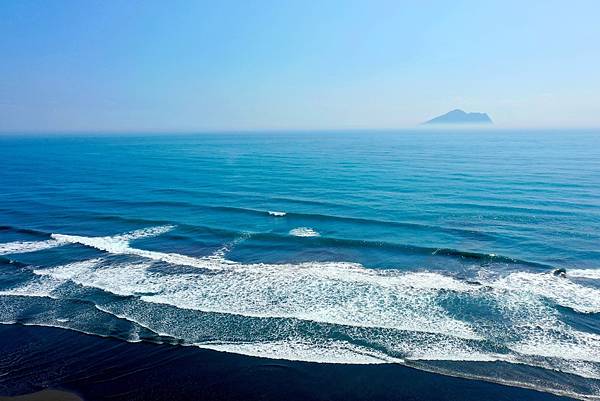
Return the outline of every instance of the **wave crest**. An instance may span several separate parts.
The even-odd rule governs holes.
[[[319,237],[320,233],[311,228],[305,227],[300,227],[290,230],[289,233],[290,235],[298,237]]]

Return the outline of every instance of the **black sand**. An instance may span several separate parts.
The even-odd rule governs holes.
[[[273,360],[222,353],[190,347],[144,343],[129,343],[118,340],[93,336],[56,328],[13,325],[0,325],[0,396],[15,396],[33,393],[46,389],[60,389],[73,394],[63,394],[65,398],[50,398],[61,393],[49,392],[14,399],[25,401],[60,400],[75,401],[74,394],[86,400],[289,400],[459,400],[463,401],[500,400],[524,401],[535,400],[564,400],[569,399],[536,391],[480,381],[449,377],[397,365],[336,365]]]

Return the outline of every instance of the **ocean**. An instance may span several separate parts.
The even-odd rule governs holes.
[[[600,398],[600,132],[588,130],[406,130],[392,131],[226,133],[218,134],[89,134],[7,135],[0,137],[0,323],[11,326],[49,326],[129,342],[158,343],[276,360],[339,365],[396,364],[438,374],[521,387],[582,399]],[[0,386],[12,394],[19,387],[19,375],[11,375],[21,361],[18,350],[0,355]]]

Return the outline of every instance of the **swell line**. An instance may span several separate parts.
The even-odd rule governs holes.
[[[180,232],[210,232],[233,238],[237,238],[251,235],[254,240],[295,242],[306,245],[343,247],[359,249],[369,248],[403,252],[407,254],[441,256],[463,259],[475,260],[484,263],[502,263],[515,264],[546,269],[551,269],[552,265],[495,254],[467,251],[451,248],[419,246],[415,245],[383,241],[361,240],[328,236],[321,236],[303,237],[271,232],[242,232],[206,226],[182,224],[177,226]],[[10,243],[0,244],[0,255],[15,253],[33,252],[71,243],[79,243],[83,245],[92,246],[104,251],[114,250],[124,247],[126,242],[150,236],[162,235],[172,230],[174,226],[169,224],[161,226],[152,227],[110,237],[93,237],[61,234],[55,233],[42,233],[51,239],[44,241],[17,241]],[[173,261],[177,259],[187,265],[198,267],[198,263],[188,260],[189,257],[159,256],[157,252],[133,248],[129,248],[128,252],[141,256],[145,255],[154,259],[161,257],[166,261]]]

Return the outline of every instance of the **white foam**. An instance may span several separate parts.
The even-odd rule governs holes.
[[[261,328],[260,320],[244,320],[244,330],[230,328],[237,326],[236,319],[229,318],[222,324],[216,324],[212,321],[182,319],[172,315],[155,314],[156,307],[152,307],[148,310],[138,304],[124,305],[120,302],[96,307],[117,317],[133,322],[163,336],[185,339],[197,345],[219,343],[219,350],[258,356],[262,356],[259,349],[255,349],[256,344],[277,344],[277,348],[271,350],[270,355],[275,358],[293,359],[317,362],[357,363],[356,358],[338,354],[337,348],[330,349],[331,340],[328,336],[329,330],[306,333],[292,320],[277,322],[275,327]],[[479,349],[477,344],[466,340],[443,335],[414,332],[382,331],[367,331],[357,327],[337,327],[355,343],[370,344],[361,348],[360,354],[368,353],[375,353],[380,361],[397,362],[403,359],[413,361],[432,360],[488,362],[501,360],[508,361],[512,360],[510,355],[493,354]],[[296,342],[310,344],[311,350],[304,355],[300,348],[294,346]],[[210,337],[226,339],[225,343],[218,341],[198,341],[209,333]],[[292,358],[289,352],[285,352],[288,342],[296,351]],[[273,335],[278,338],[283,340],[272,340]]]
[[[549,330],[530,330],[525,339],[510,346],[511,349],[523,354],[579,361],[600,363],[600,335],[578,331],[556,321],[552,331],[560,332],[560,336],[557,336]]]
[[[129,245],[129,241],[150,236],[159,235],[170,230],[174,226],[167,226],[148,229],[140,230],[127,234],[115,236],[97,237],[78,236],[74,235],[52,234],[52,238],[65,243],[74,243],[87,246],[113,254],[132,255],[172,264],[176,265],[187,266],[205,269],[219,269],[223,263],[220,257],[228,248],[223,248],[209,257],[198,258],[175,253],[167,253],[134,248]]]
[[[358,268],[354,264],[320,263],[306,263],[295,265],[272,265],[262,264],[240,265],[232,262],[216,274],[189,274],[166,275],[147,270],[149,263],[135,263],[113,264],[104,268],[96,267],[96,261],[88,261],[47,269],[34,270],[36,274],[49,276],[61,280],[71,280],[83,286],[96,287],[123,296],[141,294],[143,301],[167,304],[186,309],[224,313],[255,317],[280,317],[364,327],[385,327],[412,331],[442,333],[463,338],[478,338],[477,334],[466,324],[450,317],[435,302],[436,295],[443,283],[447,284],[444,288],[464,288],[459,281],[441,276],[429,281],[425,278],[435,273],[393,274]]]
[[[300,237],[316,237],[320,236],[320,233],[311,228],[305,227],[299,227],[291,230],[289,232],[290,235]]]
[[[170,263],[219,270],[219,274],[184,274],[168,276],[147,272],[147,265],[141,264],[119,270],[115,267],[90,274],[89,269],[79,273],[71,266],[42,271],[55,277],[70,278],[82,285],[95,286],[120,295],[150,294],[142,296],[146,301],[173,305],[182,308],[213,312],[229,313],[255,317],[280,317],[356,326],[392,328],[404,330],[447,334],[462,338],[478,339],[480,335],[468,324],[449,317],[435,301],[441,291],[478,292],[480,288],[441,274],[425,272],[400,273],[396,271],[380,271],[364,268],[358,264],[337,262],[333,263],[267,264],[242,264],[224,259],[226,247],[210,256],[202,258],[137,249],[108,237],[99,238],[60,236],[60,240],[77,242],[118,254],[129,254]],[[557,304],[585,312],[596,312],[600,306],[599,291],[550,274],[539,274],[520,272],[486,284],[497,291],[510,291],[549,298]],[[104,271],[109,277],[101,277]]]
[[[64,280],[49,277],[44,279],[38,278],[34,278],[22,284],[6,289],[0,290],[0,296],[17,296],[40,297],[47,297],[54,298],[53,293],[60,285],[64,283]]]
[[[159,291],[163,288],[155,286],[149,286],[147,280],[142,283],[139,279],[135,281],[137,271],[145,271],[151,264],[142,262],[136,263],[129,263],[113,265],[103,268],[99,268],[101,263],[105,260],[98,258],[69,264],[49,269],[37,269],[33,271],[36,275],[48,277],[57,282],[63,283],[68,280],[81,285],[106,290],[115,294],[124,296],[135,295],[140,289],[140,284],[144,286],[144,293]],[[111,275],[118,280],[128,279],[120,285],[116,285]]]
[[[103,243],[102,247],[108,249],[116,249],[126,247],[130,241],[161,235],[171,230],[176,226],[166,225],[137,230],[126,233],[113,236],[99,237],[88,237],[56,234],[52,234],[50,240],[40,241],[18,241],[0,244],[0,255],[35,252],[71,243],[80,243],[86,245],[91,246],[95,243]]]
[[[331,340],[318,343],[314,343],[300,340],[287,340],[283,341],[256,342],[250,343],[203,343],[193,344],[199,347],[218,351],[272,359],[280,359],[310,362],[345,364],[371,364],[394,363],[402,363],[401,359],[393,358],[386,354],[352,344],[345,341],[335,341]]]
[[[152,252],[127,247],[97,238],[61,236],[61,240],[77,242],[118,254],[127,253],[176,264],[235,269],[220,275],[182,275],[166,277],[145,272],[149,264],[127,264],[123,266],[113,266],[109,269],[94,270],[99,259],[75,263],[56,268],[34,270],[39,275],[49,275],[58,280],[71,280],[79,284],[101,288],[119,295],[132,295],[140,293],[156,293],[157,295],[143,297],[148,301],[171,304],[175,306],[212,312],[220,312],[262,317],[293,317],[310,320],[365,326],[399,327],[390,314],[376,316],[368,312],[355,314],[346,307],[376,304],[381,300],[371,300],[352,297],[353,287],[357,282],[373,287],[378,287],[383,298],[402,287],[408,289],[465,288],[465,285],[453,279],[431,273],[417,273],[409,275],[391,275],[363,269],[360,265],[347,263],[306,263],[295,265],[241,265],[212,256],[208,258],[190,258],[183,255]],[[473,338],[474,334],[460,322],[441,316],[439,312],[425,307],[431,294],[423,293],[423,311],[432,314],[425,319],[416,309],[415,300],[411,300],[412,309],[398,305],[398,315],[404,323],[399,326],[409,330],[437,331],[436,327],[441,321],[431,323],[431,317],[436,316],[445,321],[443,326],[451,332],[459,331],[461,335]],[[305,302],[310,302],[310,298],[296,305],[288,304],[288,296],[303,293],[314,292],[313,300],[318,302],[312,307]],[[324,297],[318,289],[326,284],[333,290]],[[339,305],[340,311],[332,304],[338,296],[341,302],[348,305]],[[279,303],[273,299],[286,295]],[[344,282],[343,293],[338,292]],[[278,295],[274,286],[281,288]]]
[[[218,268],[210,258],[199,258],[173,253],[166,253],[135,248],[130,247],[128,242],[117,240],[113,237],[88,237],[68,235],[53,234],[53,237],[62,241],[69,243],[75,243],[95,248],[112,254],[129,255],[133,255],[177,265],[209,269],[213,269]]]
[[[112,237],[92,237],[71,235],[55,234],[51,234],[51,237],[63,243],[73,243],[87,246],[112,253],[124,253],[129,246],[128,241],[118,238],[118,236]]]
[[[267,358],[306,361],[310,362],[360,364],[367,363],[393,363],[431,361],[505,362],[531,365],[553,370],[567,372],[587,378],[600,378],[599,370],[593,364],[576,360],[553,360],[551,364],[535,359],[524,358],[520,355],[494,353],[480,349],[478,344],[451,337],[425,335],[417,333],[400,333],[387,332],[361,332],[368,337],[361,336],[359,331],[350,329],[344,332],[356,341],[368,343],[376,347],[359,346],[355,344],[323,338],[313,333],[303,338],[295,338],[299,333],[290,325],[277,326],[277,337],[287,334],[287,330],[291,330],[287,339],[273,341],[262,339],[248,341],[243,333],[236,342],[237,333],[231,333],[227,327],[215,331],[214,323],[208,328],[166,319],[161,313],[155,317],[137,306],[132,305],[124,309],[118,307],[119,312],[114,311],[112,307],[99,309],[135,323],[159,334],[176,338],[185,338],[190,335],[202,336],[204,332],[210,332],[214,336],[221,332],[226,342],[209,341],[195,342],[197,346],[214,350]],[[258,337],[264,337],[262,330]]]
[[[496,288],[532,293],[550,300],[559,305],[584,313],[600,313],[600,289],[584,286],[573,282],[566,277],[556,276],[550,273],[515,272],[492,284]]]
[[[154,333],[161,336],[168,337],[172,337],[176,338],[178,336],[174,336],[170,333],[162,332],[142,322],[127,315],[115,312],[101,305],[94,304],[94,307],[98,310],[104,313],[112,315],[120,319],[129,321]]]
[[[268,211],[268,214],[275,217],[282,217],[286,216],[287,213],[286,212],[274,211]]]
[[[251,233],[245,233],[240,236],[229,243],[226,244],[217,250],[212,254],[202,258],[196,260],[208,260],[216,264],[230,265],[235,263],[225,259],[225,255],[230,252],[232,248],[242,242],[251,237]]]
[[[515,362],[515,358],[510,355],[486,352],[467,347],[448,347],[438,344],[431,346],[427,346],[430,344],[419,344],[413,344],[417,347],[409,355],[406,359],[414,361],[447,361],[470,362],[494,362],[498,361]]]
[[[586,377],[599,378],[596,363],[600,363],[600,336],[575,330],[560,321],[556,312],[551,309],[535,286],[546,284],[529,278],[523,286],[522,277],[517,274],[478,286],[470,285],[450,277],[430,272],[400,273],[396,271],[375,271],[350,263],[308,263],[281,265],[257,264],[227,264],[218,271],[208,273],[164,274],[154,270],[151,262],[115,263],[100,258],[47,269],[36,269],[34,273],[51,279],[53,287],[68,280],[84,286],[98,288],[123,296],[138,295],[142,301],[167,304],[186,309],[260,317],[285,317],[352,327],[379,327],[402,330],[373,336],[365,339],[360,331],[348,331],[350,337],[380,345],[375,348],[359,347],[325,338],[311,339],[262,340],[257,342],[237,341],[197,343],[200,347],[263,357],[334,363],[381,363],[405,360],[420,361],[446,360],[451,361],[502,361],[527,364],[571,373]],[[451,318],[436,300],[449,294],[474,299],[493,298],[501,308],[503,318],[511,321],[508,326],[493,326],[498,322],[486,321],[476,331],[473,325]],[[165,330],[160,321],[139,321],[125,314],[115,316],[131,320],[158,333],[177,337],[177,331]],[[491,352],[476,341],[482,339],[500,344],[515,335],[517,339],[505,344],[515,353],[501,354]],[[34,293],[40,289],[30,286],[12,293]],[[40,287],[44,293],[49,294],[48,287]],[[545,280],[554,276],[541,274]]]
[[[578,269],[568,270],[567,272],[567,277],[585,278],[589,279],[600,280],[600,268],[598,269]]]
[[[0,255],[13,254],[34,252],[43,250],[59,246],[64,244],[56,239],[53,240],[37,241],[18,241],[0,244]]]
[[[153,237],[161,235],[170,231],[176,227],[173,225],[163,225],[165,226],[160,226],[145,228],[114,236],[113,238],[117,240],[126,241],[131,241],[143,238]]]
[[[566,280],[566,278],[556,277],[546,273],[540,273],[541,280],[530,280],[520,281],[521,277],[513,282],[514,276],[498,280],[496,288],[494,288],[493,295],[504,316],[508,321],[508,326],[501,331],[498,336],[510,350],[514,351],[514,362],[569,373],[588,378],[600,379],[600,370],[593,365],[600,362],[600,336],[577,330],[562,321],[559,313],[548,301],[547,291],[536,288],[536,285],[545,286],[545,280],[551,277]],[[558,294],[555,289],[550,291],[555,298]],[[521,272],[514,275],[521,276]],[[515,287],[522,284],[521,288]]]
[[[544,300],[548,298],[546,291],[535,288],[535,281],[524,283],[521,289],[513,289],[508,293],[498,293],[498,303],[505,308],[504,314],[511,318],[511,328],[515,333],[517,339],[509,340],[506,345],[512,350],[520,354],[537,357],[554,358],[569,361],[592,362],[600,363],[600,335],[577,330],[562,321],[558,312]],[[545,280],[549,276],[561,280],[567,279],[544,274],[540,274]],[[551,293],[554,297],[558,297],[554,288]],[[540,281],[539,285],[545,288],[545,281]]]
[[[600,313],[600,290],[572,280],[591,272],[572,270],[564,278],[547,273],[515,272],[501,278],[483,273],[479,276],[482,285],[472,285],[447,275],[431,272],[368,269],[357,263],[337,262],[313,262],[289,264],[244,264],[226,259],[226,254],[236,242],[227,245],[205,258],[138,249],[130,246],[129,240],[166,231],[164,229],[144,230],[113,237],[53,236],[55,241],[86,245],[114,254],[135,256],[134,261],[112,263],[110,257],[33,270],[40,278],[0,294],[52,296],[55,288],[67,281],[125,296],[137,296],[143,302],[171,305],[177,308],[263,318],[278,318],[338,325],[337,329],[363,344],[376,344],[374,348],[355,349],[353,344],[320,337],[317,343],[299,333],[284,340],[267,338],[258,342],[232,341],[228,336],[209,343],[197,342],[202,347],[252,355],[325,362],[372,363],[391,359],[398,355],[407,360],[503,361],[528,364],[596,378],[600,361],[600,335],[576,330],[562,321],[556,304],[583,313]],[[488,309],[476,317],[456,317],[444,306],[467,301]],[[153,260],[208,269],[170,275],[153,268]],[[159,322],[137,318],[152,330],[178,337]],[[505,353],[492,352],[487,344],[505,345]]]

